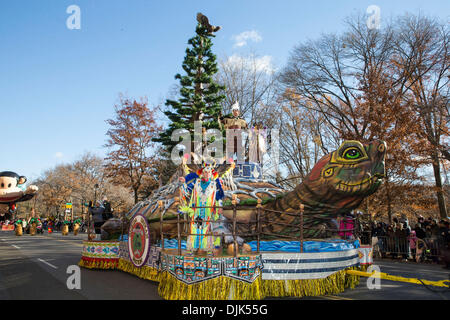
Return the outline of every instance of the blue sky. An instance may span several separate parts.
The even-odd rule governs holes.
[[[445,21],[450,21],[450,1],[402,1],[301,1],[229,0],[225,1],[87,0],[1,0],[0,8],[0,108],[3,119],[1,123],[0,171],[7,170],[15,171],[32,179],[59,163],[71,162],[87,151],[103,156],[106,151],[103,147],[107,127],[105,120],[113,116],[113,107],[121,91],[132,97],[147,96],[151,105],[161,104],[175,82],[174,75],[180,71],[187,41],[194,34],[196,13],[201,12],[208,16],[213,24],[222,26],[214,42],[214,50],[218,57],[255,53],[277,68],[283,67],[290,52],[299,42],[315,38],[322,33],[337,32],[343,29],[343,18],[357,12],[365,12],[368,5],[378,5],[381,10],[381,21],[406,12],[421,13],[438,17]],[[65,10],[71,5],[78,5],[81,11],[81,30],[70,30],[65,25],[70,15]]]

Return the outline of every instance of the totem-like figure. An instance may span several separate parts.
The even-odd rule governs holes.
[[[244,118],[241,116],[239,103],[236,102],[231,106],[232,114],[221,118],[219,123],[220,127],[224,126],[223,127],[226,131],[226,135],[227,143],[226,148],[227,158],[232,158],[235,156],[240,162],[244,161],[244,152],[242,142],[244,130],[248,129],[248,125]]]
[[[265,128],[260,124],[256,124],[249,132],[249,148],[248,157],[250,163],[256,163],[263,164],[263,158],[267,151],[266,142],[266,138],[267,134]]]

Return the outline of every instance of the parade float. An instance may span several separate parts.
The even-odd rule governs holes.
[[[26,187],[25,184],[27,180],[26,177],[18,175],[17,173],[9,171],[0,172],[0,216],[6,220],[12,220],[17,209],[17,203],[18,203],[30,200],[35,196],[38,190],[38,187],[33,185]],[[3,226],[1,230],[14,230],[14,228],[10,226]],[[19,229],[18,227],[15,235],[22,235],[21,224]]]
[[[266,175],[261,164],[265,150],[265,141],[261,125],[249,126],[241,116],[238,101],[230,107],[232,114],[221,117],[218,92],[220,88],[212,81],[212,74],[217,71],[214,57],[211,52],[211,36],[221,28],[210,25],[205,15],[198,14],[196,36],[187,42],[193,47],[189,49],[182,68],[187,72],[186,76],[176,75],[182,85],[180,102],[167,100],[174,111],[166,113],[172,123],[159,141],[169,147],[175,129],[184,128],[192,134],[190,124],[198,121],[207,128],[223,130],[223,137],[244,129],[250,140],[244,161],[229,156],[238,154],[240,142],[227,138],[226,156],[220,159],[212,159],[194,151],[185,153],[177,171],[166,184],[155,190],[149,198],[136,204],[118,224],[117,218],[105,222],[102,227],[110,235],[120,235],[115,239],[84,242],[80,266],[93,269],[116,269],[135,275],[143,279],[158,282],[158,293],[165,299],[199,300],[254,299],[289,296],[298,297],[337,294],[347,288],[354,288],[360,277],[347,271],[370,264],[370,248],[361,248],[355,232],[355,218],[350,215],[364,199],[378,190],[385,173],[384,162],[387,146],[382,140],[364,144],[358,141],[344,141],[338,149],[320,159],[299,185],[292,190],[287,190]],[[338,220],[342,217],[354,220],[350,230],[339,230]],[[339,234],[348,232],[354,237],[342,239]]]
[[[364,198],[374,193],[380,185],[384,174],[385,142],[379,141],[364,145],[356,141],[345,141],[339,149],[322,158],[299,186],[288,192],[275,183],[264,178],[257,163],[238,164],[229,168],[227,164],[217,165],[204,164],[199,166],[184,165],[184,174],[175,174],[170,183],[155,191],[150,198],[137,204],[128,214],[129,227],[120,241],[92,241],[84,243],[83,254],[80,265],[88,268],[117,269],[133,274],[145,279],[159,282],[159,294],[166,299],[261,299],[265,297],[289,296],[300,297],[338,293],[357,284],[359,278],[345,271],[371,263],[370,248],[360,248],[358,240],[345,240],[334,237],[339,231],[336,227],[335,219],[357,208]],[[219,189],[208,192],[218,179],[222,184],[223,196],[221,204],[212,205]],[[206,189],[201,188],[202,183],[209,184]],[[186,181],[194,176],[197,181]]]

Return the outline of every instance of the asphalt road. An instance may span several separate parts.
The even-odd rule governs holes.
[[[1,231],[0,236],[0,300],[12,299],[17,300],[117,300],[160,300],[157,290],[157,283],[142,280],[135,276],[119,271],[97,271],[81,268],[81,289],[70,289],[66,285],[71,273],[67,273],[68,266],[77,265],[81,257],[82,241],[88,237],[84,234],[77,236],[63,236],[59,233],[32,236],[26,235],[17,238],[13,232]],[[450,289],[383,280],[379,289],[368,289],[365,278],[361,278],[360,284],[353,290],[347,290],[341,294],[303,299],[308,300],[411,300],[417,299],[434,300],[450,300]],[[432,281],[450,279],[450,270],[443,269],[440,265],[408,263],[384,260],[374,262],[380,267],[381,271],[393,275],[430,280]]]
[[[344,300],[450,300],[450,289],[441,287],[429,286],[386,280],[381,279],[379,289],[369,289],[367,285],[368,278],[361,277],[359,285],[354,290],[347,290],[338,295],[334,296],[319,297],[319,299]],[[396,276],[407,278],[413,278],[432,281],[437,281],[450,279],[450,270],[444,269],[441,265],[429,264],[419,264],[412,262],[403,262],[391,260],[375,260],[373,264],[379,266],[381,272]],[[309,298],[313,300],[318,298]]]
[[[59,233],[32,236],[26,235],[17,238],[13,232],[1,231],[0,236],[0,300],[8,299],[59,300],[111,300],[118,299],[125,300],[129,299],[136,300],[157,300],[161,299],[157,291],[157,283],[142,280],[130,274],[118,271],[97,271],[81,268],[81,289],[68,289],[67,282],[72,273],[67,273],[68,266],[77,265],[80,260],[82,248],[82,240],[88,239],[86,234],[75,236],[63,236]]]

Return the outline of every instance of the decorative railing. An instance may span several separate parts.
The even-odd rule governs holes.
[[[203,236],[214,236],[219,237],[232,236],[234,245],[234,256],[236,257],[238,252],[237,237],[256,237],[257,249],[257,253],[260,253],[260,247],[261,237],[265,236],[295,240],[299,241],[300,245],[299,249],[302,254],[304,250],[303,245],[305,240],[309,240],[304,237],[305,230],[319,230],[334,233],[350,233],[354,234],[357,229],[356,218],[347,218],[345,219],[353,221],[353,228],[348,229],[318,228],[306,227],[304,224],[304,205],[300,203],[298,212],[287,212],[268,209],[263,209],[261,199],[257,199],[256,212],[256,219],[244,222],[237,221],[237,211],[240,209],[248,209],[248,207],[240,208],[237,202],[236,196],[233,196],[231,206],[222,207],[218,206],[214,207],[204,206],[193,207],[193,209],[210,208],[232,210],[233,214],[232,219],[232,228],[231,233],[214,233],[200,234]],[[181,241],[183,237],[200,235],[188,232],[187,226],[192,221],[186,218],[186,213],[183,218],[179,213],[175,220],[164,220],[163,211],[164,206],[162,201],[160,201],[158,207],[160,211],[160,231],[161,249],[164,250],[164,237],[167,235],[176,237],[178,241],[178,253],[180,256],[182,252],[181,245]],[[263,223],[268,223],[288,227],[294,230],[298,230],[295,235],[291,235],[272,233],[262,230]],[[267,214],[276,213],[282,215],[286,215],[298,218],[298,223],[288,223],[277,221],[267,219]],[[253,232],[238,232],[237,227],[238,224],[255,225]],[[163,232],[164,226],[168,224],[177,224],[177,232]],[[209,221],[210,224],[221,223],[221,221]]]

